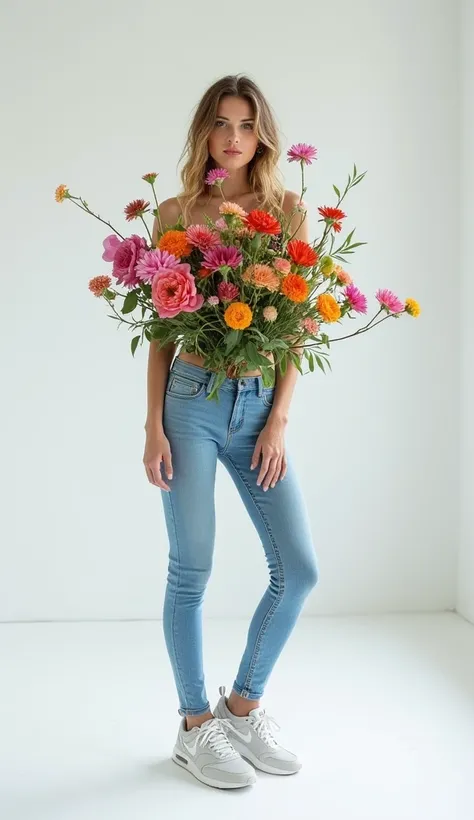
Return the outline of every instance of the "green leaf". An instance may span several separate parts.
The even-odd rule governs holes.
[[[138,295],[136,291],[130,291],[125,298],[123,306],[121,310],[122,314],[127,314],[131,312],[136,308],[138,300]]]
[[[148,329],[149,328],[145,328],[144,333],[145,336],[149,342],[151,342],[153,338]]]
[[[335,186],[337,185],[333,185],[333,188],[335,192],[339,199],[340,199],[341,195],[339,189]]]
[[[314,372],[314,361],[312,352],[311,351],[308,357],[309,365],[309,367],[311,372]]]
[[[321,359],[317,354],[316,356],[316,360],[318,365],[322,371],[324,374],[325,372],[324,367]]]
[[[242,331],[233,329],[227,334],[226,339],[226,348],[225,352],[227,356],[235,347],[236,347],[240,340],[242,335]]]
[[[103,292],[103,296],[109,301],[113,301],[113,299],[115,299],[116,294],[108,289],[105,289]]]
[[[140,339],[140,335],[136,336],[131,340],[131,350],[132,356],[134,356],[138,343]]]

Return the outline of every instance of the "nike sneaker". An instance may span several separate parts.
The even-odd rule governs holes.
[[[186,730],[186,717],[182,718],[172,757],[173,761],[191,773],[199,780],[209,786],[224,789],[239,788],[255,784],[256,780],[254,769],[246,762],[242,758],[232,745],[227,735],[229,727],[227,721],[214,718],[209,719],[199,727],[194,727],[190,730]]]
[[[225,687],[221,686],[219,690],[221,697],[214,711],[215,716],[225,723],[228,736],[235,750],[255,767],[267,773],[282,775],[289,775],[298,772],[302,766],[295,755],[282,747],[274,737],[273,730],[280,728],[274,719],[267,715],[264,709],[260,707],[250,711],[249,715],[245,717],[236,717],[228,708],[225,693]]]

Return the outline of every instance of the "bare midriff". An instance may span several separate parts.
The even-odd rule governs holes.
[[[181,359],[195,365],[203,367],[204,365],[204,358],[191,352],[180,351],[177,358]],[[257,369],[258,370],[249,370],[240,374],[240,378],[247,377],[257,376],[261,375],[261,371]],[[270,353],[263,353],[261,354],[267,356],[272,363],[273,361],[273,355]],[[231,371],[228,371],[228,378],[236,378],[236,376],[232,375]]]

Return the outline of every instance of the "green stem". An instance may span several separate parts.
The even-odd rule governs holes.
[[[68,198],[78,207],[93,216],[101,222],[109,227],[124,241],[124,237],[111,225],[111,223],[104,220],[89,209],[85,204],[82,198],[69,196]],[[75,200],[80,199],[82,206]]]
[[[142,214],[140,214],[140,217],[144,225],[149,238],[151,247],[153,247],[153,243],[151,234],[150,233],[149,229],[145,220]]]
[[[154,183],[151,183],[152,188],[155,201],[156,205],[157,215],[157,219],[159,227],[160,233],[163,234],[163,228],[161,220],[161,216],[159,210],[159,204],[156,193],[154,185]]]

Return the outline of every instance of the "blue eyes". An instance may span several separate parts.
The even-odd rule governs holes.
[[[251,130],[253,129],[253,124],[251,123],[243,123],[243,126],[241,127]],[[216,123],[216,127],[218,127],[221,125],[226,125],[227,123],[225,121],[221,120],[217,120]]]

